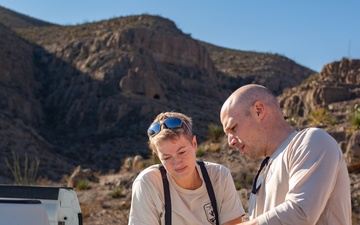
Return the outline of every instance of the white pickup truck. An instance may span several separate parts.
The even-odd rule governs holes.
[[[83,220],[80,205],[76,193],[72,188],[64,187],[38,186],[3,185],[0,184],[0,225],[20,225],[24,224],[28,225],[32,224],[37,225],[83,225]]]

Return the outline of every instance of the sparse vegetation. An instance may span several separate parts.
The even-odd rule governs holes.
[[[242,187],[241,183],[239,182],[235,182],[235,186],[236,190],[240,190]]]
[[[115,188],[110,194],[111,197],[114,198],[118,198],[122,197],[122,189],[120,188]]]
[[[213,142],[217,142],[224,134],[222,127],[223,126],[219,126],[221,125],[211,123],[211,124],[208,125],[208,135],[211,141]]]
[[[91,186],[89,181],[84,179],[79,181],[78,182],[76,185],[76,189],[81,190],[86,190],[91,189]]]
[[[356,129],[360,129],[360,106],[359,104],[355,104],[353,108],[353,110],[350,116],[350,121],[352,126]]]
[[[292,126],[296,126],[298,121],[298,119],[294,117],[288,117],[290,118],[286,118],[287,123]]]
[[[21,185],[33,184],[36,182],[37,178],[37,174],[40,162],[41,161],[37,158],[34,160],[30,162],[28,157],[26,153],[25,155],[23,163],[23,165],[20,161],[20,157],[13,151],[12,152],[13,160],[12,165],[7,158],[5,158],[5,162],[7,166],[11,172],[13,176],[15,185],[16,184],[23,184]],[[23,167],[23,170],[20,169]]]
[[[248,174],[247,174],[245,178],[245,180],[246,184],[251,185],[253,183],[254,177],[252,175]]]
[[[200,157],[204,155],[205,153],[205,148],[202,146],[198,146],[196,153],[196,157]]]
[[[303,84],[301,85],[309,84],[313,82],[314,81],[320,80],[319,79],[319,75],[320,77],[319,73],[315,73],[311,75],[309,77],[300,83]]]
[[[310,125],[318,126],[321,125],[332,125],[332,126],[336,124],[336,121],[333,115],[330,113],[324,108],[318,108],[310,113],[309,118],[310,121]]]

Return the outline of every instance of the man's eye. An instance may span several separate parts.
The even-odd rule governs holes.
[[[166,161],[170,159],[170,157],[166,157],[161,159],[164,161]]]
[[[231,130],[234,131],[236,130],[236,126],[235,124],[232,128],[231,126]]]
[[[180,155],[182,155],[186,153],[186,151],[183,151],[179,152]]]

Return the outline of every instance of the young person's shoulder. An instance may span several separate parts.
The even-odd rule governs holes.
[[[141,171],[136,178],[135,181],[146,181],[144,182],[152,181],[156,180],[161,179],[161,174],[159,169],[159,165],[155,164],[148,167]]]
[[[212,162],[204,161],[205,166],[209,172],[216,173],[230,173],[230,170],[226,167],[223,165],[216,163]]]

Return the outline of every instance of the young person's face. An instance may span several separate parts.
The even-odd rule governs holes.
[[[183,134],[179,138],[172,140],[166,140],[156,143],[155,148],[156,146],[157,154],[165,168],[168,172],[173,178],[180,187],[182,183],[185,183],[191,180],[195,174],[196,170],[196,157],[195,153],[197,149],[196,137],[194,136],[190,142]]]

